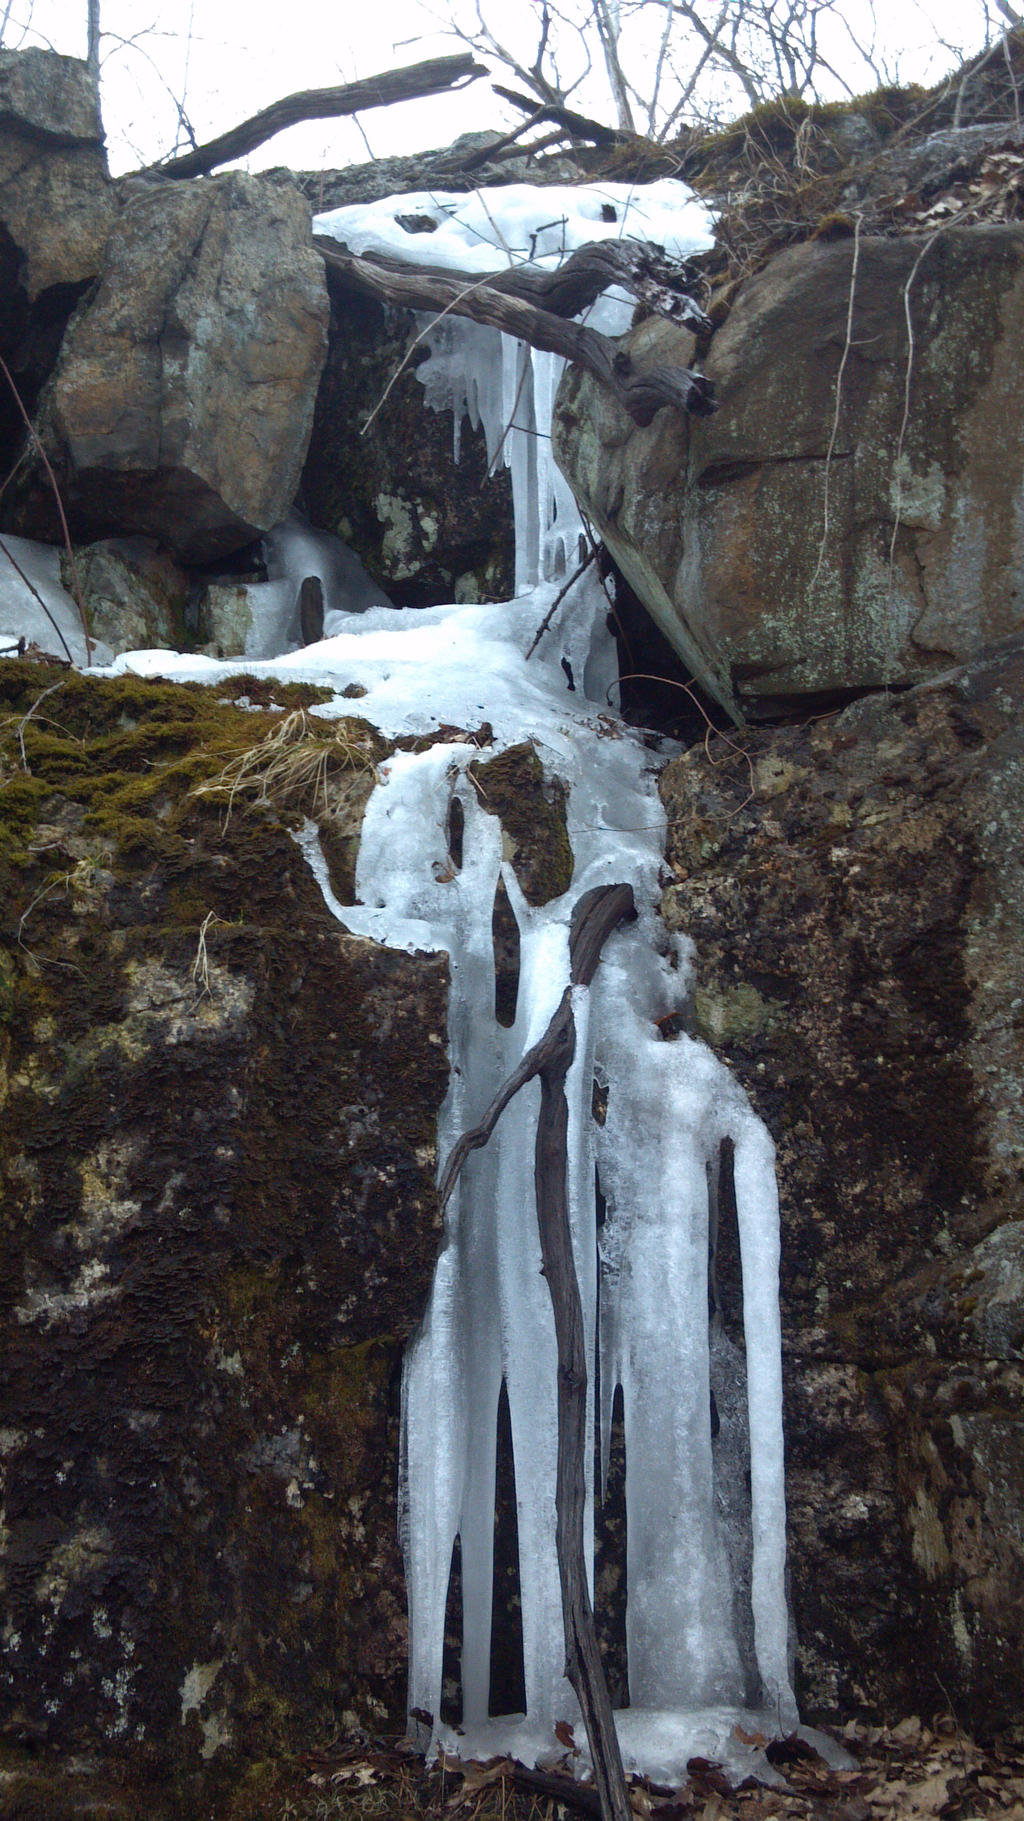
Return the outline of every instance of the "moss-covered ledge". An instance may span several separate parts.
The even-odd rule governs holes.
[[[438,1243],[433,1133],[446,1081],[444,959],[391,952],[339,930],[274,804],[248,811],[191,793],[310,699],[238,679],[221,693],[130,678],[103,680],[13,662],[0,666],[0,1752],[0,1813],[60,1813],[49,1774],[73,1758],[98,1764],[120,1792],[110,1814],[170,1812],[262,1760],[311,1746],[355,1719],[376,1726],[404,1708],[405,1611],[395,1517],[399,1369],[403,1345],[421,1312]]]

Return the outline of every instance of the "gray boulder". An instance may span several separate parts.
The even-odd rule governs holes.
[[[721,406],[716,417],[692,422],[664,409],[642,430],[584,374],[570,368],[559,393],[554,428],[555,456],[634,589],[697,677],[736,715],[761,715],[810,696],[919,682],[1022,628],[1024,433],[1020,419],[1024,301],[1024,230],[1014,225],[951,229],[935,240],[863,238],[855,254],[852,240],[791,247],[745,283],[705,362]],[[690,363],[693,339],[665,323],[645,322],[628,345],[636,364]]]
[[[99,284],[70,326],[40,412],[40,432],[58,471],[66,502],[81,530],[94,536],[115,532],[151,535],[184,562],[211,559],[236,549],[281,519],[291,504],[306,453],[317,386],[325,355],[328,309],[322,264],[310,241],[308,208],[294,188],[233,173],[192,184],[135,184],[111,239]],[[28,515],[36,532],[46,532],[47,492],[38,473]]]
[[[7,258],[0,261],[0,288],[4,293],[4,315],[11,309],[10,292],[22,291],[30,303],[55,285],[76,285],[97,275],[117,210],[116,192],[107,172],[96,86],[83,62],[39,50],[0,53],[0,227]]]

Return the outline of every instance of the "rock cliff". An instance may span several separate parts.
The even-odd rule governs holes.
[[[782,1198],[791,1560],[800,1700],[818,1719],[942,1710],[983,1731],[1018,1724],[1024,1689],[1024,1335],[1021,753],[1024,446],[1019,421],[1023,233],[1019,221],[919,223],[917,237],[860,230],[866,178],[839,233],[778,251],[722,294],[704,361],[721,408],[699,425],[663,410],[641,430],[587,377],[568,371],[554,429],[561,462],[623,573],[691,670],[734,718],[779,723],[701,739],[666,767],[666,921],[698,946],[692,1026],[732,1067],[777,1140]],[[406,1624],[395,1515],[398,1377],[437,1254],[434,1118],[446,1085],[444,964],[346,936],[331,918],[290,833],[309,803],[268,801],[254,814],[197,794],[311,695],[242,676],[215,692],[2,661],[0,695],[0,1815],[82,1813],[68,1764],[111,1770],[110,1815],[243,1813],[264,1761],[352,1727],[402,1723]],[[455,472],[447,419],[418,420],[418,381],[406,372],[364,442],[358,432],[410,344],[414,323],[326,285],[301,196],[288,183],[233,175],[182,186],[110,181],[82,68],[0,56],[0,344],[61,484],[97,624],[112,647],[209,639],[201,601],[211,573],[260,574],[258,540],[294,503],[352,543],[399,602],[501,595],[512,559],[508,489],[475,448]],[[337,895],[350,894],[360,812],[385,744],[357,721],[330,758],[323,827]],[[27,456],[2,505],[5,527],[57,538],[52,491],[10,400],[0,420],[8,467]],[[693,339],[651,318],[631,331],[634,364],[692,358]],[[514,778],[517,861],[528,867],[539,837]],[[730,1323],[738,1323],[737,1265],[725,1244],[719,1270]],[[515,971],[498,906],[498,986]]]
[[[0,1813],[15,1815],[44,1768],[72,1752],[128,1767],[133,1788],[149,1779],[191,1813],[195,1780],[218,1765],[292,1752],[358,1717],[370,1725],[403,1712],[405,1663],[404,1591],[394,1509],[401,1353],[423,1305],[439,1240],[433,1118],[446,1085],[444,962],[385,950],[339,931],[287,827],[292,811],[225,812],[224,799],[190,794],[302,705],[302,694],[237,681],[227,695],[127,678],[104,683],[27,664],[0,664],[0,1358],[2,1362],[0,1581]],[[327,788],[339,813],[379,749],[356,723]],[[64,1814],[55,1785],[42,1812]]]

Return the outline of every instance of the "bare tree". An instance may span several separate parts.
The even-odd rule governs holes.
[[[87,66],[94,80],[98,83],[100,70],[100,0],[87,0],[87,53],[86,58]]]
[[[899,76],[898,68],[883,59],[871,9],[855,27],[845,0],[531,0],[512,10],[505,0],[465,0],[451,14],[451,29],[462,41],[514,74],[525,96],[543,108],[579,107],[584,89],[592,112],[614,119],[618,130],[664,140],[685,125],[713,123],[780,96],[810,101],[854,93]],[[1012,0],[982,0],[963,9],[959,52],[991,36],[991,2],[1011,25],[1020,21]],[[605,92],[604,105],[591,101],[599,75]]]

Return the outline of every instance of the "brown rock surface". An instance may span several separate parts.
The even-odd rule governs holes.
[[[69,326],[41,411],[41,427],[74,519],[86,536],[138,533],[153,536],[182,561],[199,561],[232,551],[284,517],[293,499],[308,444],[317,385],[326,350],[327,300],[321,261],[310,244],[308,207],[292,188],[235,173],[187,184],[133,186],[110,241],[99,286]],[[20,516],[23,529],[56,536],[48,490],[38,475]]]
[[[433,1124],[446,1083],[444,959],[387,952],[338,928],[281,818],[188,797],[189,788],[282,721],[263,711],[275,688],[250,678],[235,683],[247,710],[208,692],[127,677],[109,682],[12,662],[0,667],[0,1424],[0,1813],[65,1815],[61,1796],[19,1808],[17,1791],[57,1763],[99,1761],[132,1796],[131,1814],[167,1812],[146,1784],[177,1786],[180,1815],[210,1812],[202,1789],[230,1763],[234,1786],[249,1760],[304,1750],[333,1737],[339,1724],[402,1722],[406,1612],[396,1518],[399,1374],[404,1343],[422,1310],[438,1244]],[[47,688],[45,707],[23,722],[24,761],[13,729]]]
[[[571,368],[560,389],[554,432],[556,456],[627,578],[693,672],[731,711],[759,715],[795,698],[922,681],[1022,625],[1024,441],[1018,408],[1024,306],[1024,230],[1018,224],[948,229],[928,240],[869,238],[793,246],[745,282],[704,363],[721,405],[716,417],[692,422],[666,410],[640,430],[583,374]],[[693,339],[663,323],[645,323],[629,343],[639,366],[689,361]]]
[[[1016,1721],[1024,1691],[1024,1337],[1020,1318],[1024,959],[1024,844],[1019,807],[1024,761],[1024,652],[1018,642],[938,681],[795,727],[712,740],[669,765],[663,777],[672,871],[664,912],[697,943],[696,1026],[736,1072],[777,1141],[781,1189],[791,1563],[802,1697],[807,1711],[929,1711],[942,1702],[984,1730]],[[735,1311],[738,1295],[735,1260],[721,1271]]]
[[[116,190],[107,172],[96,88],[82,62],[40,51],[0,52],[0,352],[13,372],[25,406],[31,412],[42,384],[53,367],[67,320],[84,286],[97,275],[118,207]],[[4,380],[0,386],[0,479],[8,473],[20,449],[24,434],[21,416]]]

